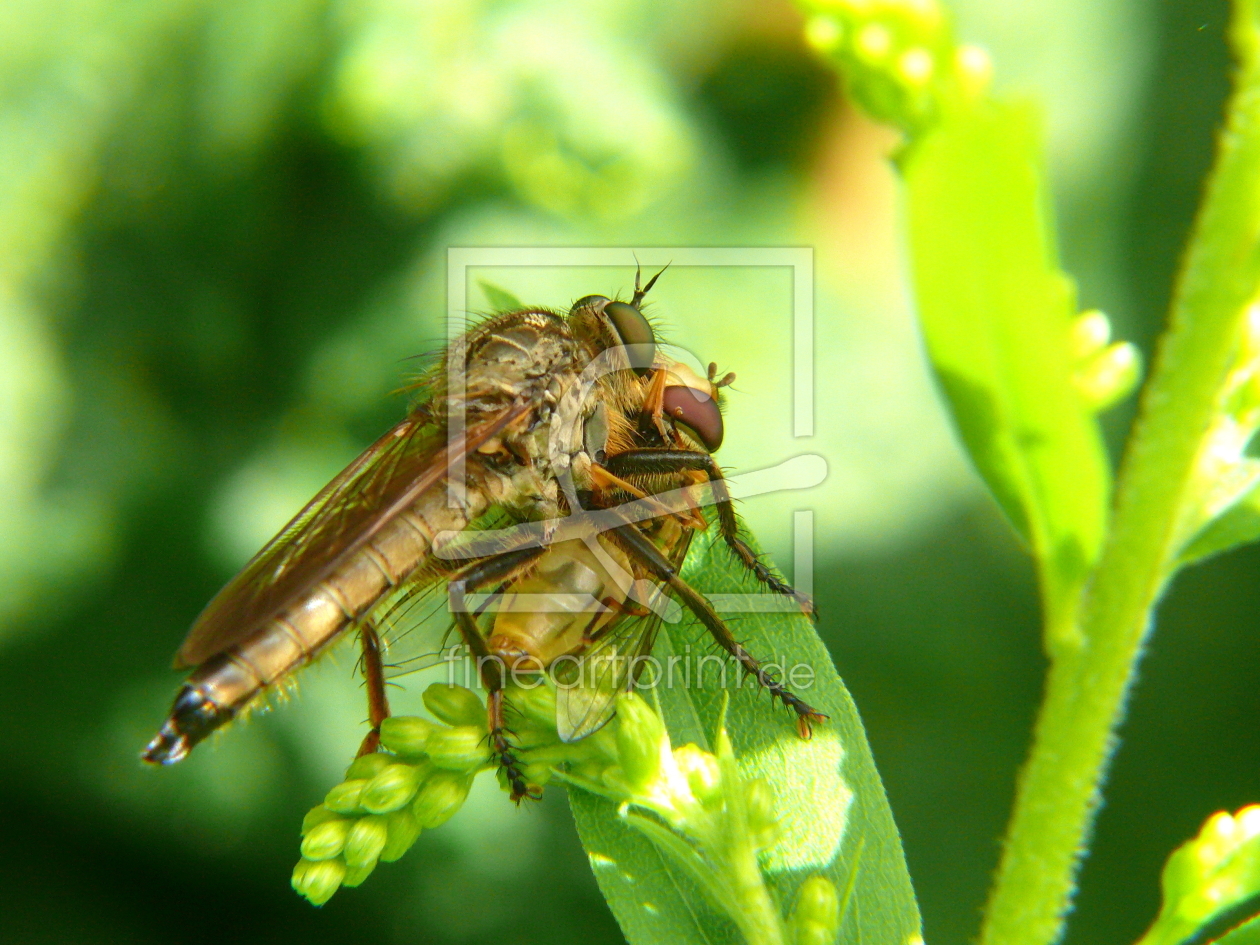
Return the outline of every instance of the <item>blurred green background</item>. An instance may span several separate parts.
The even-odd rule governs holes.
[[[295,702],[231,731],[173,770],[143,771],[137,757],[179,683],[168,662],[192,618],[233,571],[328,478],[406,409],[393,392],[444,334],[447,246],[812,245],[817,267],[817,436],[792,441],[784,271],[673,271],[652,295],[671,339],[738,373],[721,460],[732,469],[763,466],[802,451],[823,453],[831,474],[820,488],[745,503],[749,525],[784,557],[792,508],[817,510],[819,628],[863,714],[905,843],[930,942],[962,942],[973,936],[1038,696],[1042,669],[1031,567],[962,459],[923,367],[899,259],[890,135],[855,116],[834,79],[799,41],[801,19],[785,1],[686,2],[220,0],[0,1],[0,729],[0,936],[22,942],[516,942],[619,941],[619,934],[594,886],[559,791],[519,812],[486,781],[454,822],[424,837],[406,859],[315,911],[287,888],[301,815],[337,779],[360,734],[363,711],[347,657],[315,667]],[[1223,2],[963,1],[955,5],[963,38],[990,47],[1001,86],[1045,102],[1062,249],[1087,307],[1101,307],[1150,354],[1227,92]],[[1260,551],[1251,548],[1191,570],[1165,602],[1132,705],[1068,940],[1077,944],[1133,941],[1156,911],[1162,859],[1212,811],[1258,801]],[[575,297],[629,288],[631,259],[619,270],[481,273],[535,303],[565,308]],[[1108,418],[1117,445],[1132,410]]]

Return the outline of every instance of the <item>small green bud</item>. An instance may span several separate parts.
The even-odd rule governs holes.
[[[384,862],[393,862],[402,857],[415,842],[422,830],[411,808],[405,808],[386,815],[386,822],[388,837],[380,853],[380,860]]]
[[[1073,318],[1069,330],[1069,347],[1073,361],[1082,362],[1091,358],[1103,350],[1110,343],[1112,330],[1109,318],[1100,310],[1095,309],[1082,312]]]
[[[456,813],[468,796],[472,781],[470,776],[446,770],[438,770],[433,772],[421,787],[416,797],[412,811],[419,826],[427,830],[439,826]]]
[[[378,815],[369,815],[357,820],[350,829],[346,837],[343,855],[346,865],[353,868],[360,868],[376,863],[387,841],[388,831],[385,818]]]
[[[347,865],[345,873],[341,881],[341,885],[347,887],[356,887],[362,884],[374,870],[376,865],[374,861],[366,866],[352,867]]]
[[[716,758],[693,744],[687,744],[673,751],[675,762],[687,781],[693,796],[705,806],[712,806],[721,801],[721,781],[720,768]]]
[[[1105,348],[1078,368],[1073,377],[1074,385],[1092,410],[1102,411],[1124,399],[1135,389],[1140,379],[1142,368],[1140,355],[1135,346],[1127,342],[1117,342]]]
[[[351,764],[346,772],[344,780],[370,780],[385,767],[397,760],[390,753],[376,752],[357,757]]]
[[[427,765],[419,765],[397,763],[386,766],[362,789],[359,801],[364,810],[375,814],[386,813],[402,808],[412,800],[428,767]]]
[[[664,726],[659,717],[640,697],[633,693],[623,693],[617,697],[617,714],[618,718],[617,741],[620,764],[627,782],[637,794],[656,777],[660,770],[662,742],[667,739]]]
[[[423,718],[412,716],[391,716],[382,722],[380,728],[380,741],[383,746],[398,754],[408,756],[418,756],[425,752],[428,739],[435,728],[434,724]]]
[[[301,835],[305,836],[312,828],[321,823],[339,818],[339,814],[330,810],[322,804],[311,809],[305,816],[302,823],[301,831]]]
[[[458,726],[462,725],[481,726],[485,724],[486,716],[486,707],[473,691],[462,686],[434,683],[427,688],[423,695],[424,704],[435,717],[449,725]]]
[[[546,730],[554,731],[556,724],[556,696],[554,690],[546,683],[535,686],[513,688],[510,692],[509,707],[531,722],[541,726]]]
[[[306,859],[321,861],[337,857],[343,849],[352,821],[343,818],[325,821],[313,827],[303,838],[301,845],[302,854]]]
[[[775,811],[773,794],[768,783],[762,777],[745,782],[744,786],[748,825],[753,837],[754,845],[759,849],[764,849],[773,844],[778,834],[778,818]]]
[[[339,814],[361,814],[360,799],[362,790],[369,782],[363,779],[356,779],[342,782],[331,789],[325,797],[324,806]]]
[[[314,905],[319,906],[328,901],[336,891],[346,874],[345,864],[339,859],[332,859],[317,861],[302,859],[295,867],[291,881],[293,888]]]
[[[435,766],[452,771],[466,771],[478,769],[488,763],[490,754],[486,742],[485,727],[461,726],[448,729],[434,731],[429,740],[427,750],[430,758]]]
[[[792,922],[794,934],[794,945],[833,945],[837,937],[839,922],[839,902],[836,887],[822,875],[814,875],[805,881],[800,889]]]

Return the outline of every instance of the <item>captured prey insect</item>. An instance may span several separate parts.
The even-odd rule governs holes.
[[[418,405],[323,489],[203,610],[176,656],[176,666],[194,668],[143,757],[152,763],[173,763],[352,629],[360,633],[372,728],[361,750],[374,751],[380,724],[388,715],[378,623],[401,600],[445,585],[455,626],[475,659],[487,694],[488,753],[504,772],[515,800],[538,792],[526,782],[504,720],[513,671],[543,671],[561,659],[649,653],[666,594],[692,611],[720,646],[796,714],[802,738],[824,716],[789,691],[739,644],[705,597],[678,577],[691,537],[708,523],[698,508],[708,487],[718,529],[737,562],[773,591],[796,598],[807,612],[811,603],[771,572],[742,539],[724,479],[712,455],[724,439],[718,389],[732,378],[702,377],[662,354],[640,305],[657,278],[640,288],[638,274],[631,302],[587,295],[566,313],[530,307],[493,316],[453,342],[445,358],[417,382]],[[558,732],[571,742],[597,729],[612,716],[616,692],[634,683],[634,661],[607,659],[590,686],[565,687],[558,695]],[[499,601],[492,620],[468,607],[464,596],[485,590]],[[590,599],[589,608],[519,606],[522,599]],[[512,527],[480,532],[475,526],[493,518]]]

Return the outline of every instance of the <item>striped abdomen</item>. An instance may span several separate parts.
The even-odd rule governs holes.
[[[145,760],[168,765],[184,758],[192,747],[217,728],[227,723],[264,691],[314,659],[347,628],[368,616],[382,599],[428,558],[436,532],[463,530],[479,510],[450,508],[445,489],[431,490],[409,510],[398,516],[329,576],[311,587],[307,593],[245,640],[205,660],[193,672],[179,692],[167,720],[144,752]]]

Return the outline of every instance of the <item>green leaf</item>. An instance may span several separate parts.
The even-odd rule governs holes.
[[[1184,566],[1224,552],[1241,545],[1250,543],[1260,539],[1260,485],[1244,494],[1240,500],[1207,524],[1188,544],[1179,557],[1179,566]]]
[[[741,612],[723,612],[739,640],[758,658],[797,672],[796,693],[831,717],[805,742],[796,732],[793,714],[771,700],[727,660],[691,615],[663,627],[652,654],[663,669],[659,684],[644,696],[657,697],[675,747],[692,741],[706,748],[722,713],[723,674],[730,699],[726,721],[744,778],[764,777],[772,788],[781,827],[780,841],[763,856],[762,867],[783,915],[788,913],[803,880],[820,871],[840,889],[851,889],[839,941],[904,945],[919,934],[919,917],[898,834],[856,710],[810,620],[797,612],[750,612],[746,605]],[[610,801],[573,789],[570,798],[578,828],[601,888],[631,945],[741,942],[739,934],[691,878],[643,836],[622,823]],[[731,595],[763,594],[763,588],[742,568],[712,529],[696,537],[682,573],[685,579],[710,596],[719,608],[738,604]],[[781,608],[787,599],[766,593],[753,601]],[[665,670],[676,656],[672,680]]]
[[[901,163],[907,188],[909,241],[916,297],[928,353],[962,439],[977,468],[1015,528],[1030,544],[1038,564],[1051,639],[1071,634],[1078,591],[1100,551],[1109,503],[1110,475],[1097,422],[1073,384],[1069,331],[1076,306],[1070,280],[1057,268],[1041,163],[1042,148],[1039,115],[1027,104],[985,103],[951,112],[912,146]]]
[[[478,280],[479,285],[492,311],[497,312],[504,312],[518,310],[524,307],[521,301],[512,293],[496,285],[485,280]]]
[[[1168,859],[1161,878],[1163,901],[1159,916],[1137,945],[1182,945],[1187,942],[1203,943],[1215,941],[1226,932],[1260,913],[1260,804],[1241,809],[1236,815],[1219,811],[1207,820],[1196,837],[1179,847]],[[1235,929],[1227,938],[1239,935],[1238,942],[1259,941],[1256,930]]]
[[[1218,938],[1207,940],[1222,945],[1260,945],[1260,917],[1249,921],[1232,929],[1222,936]]]

